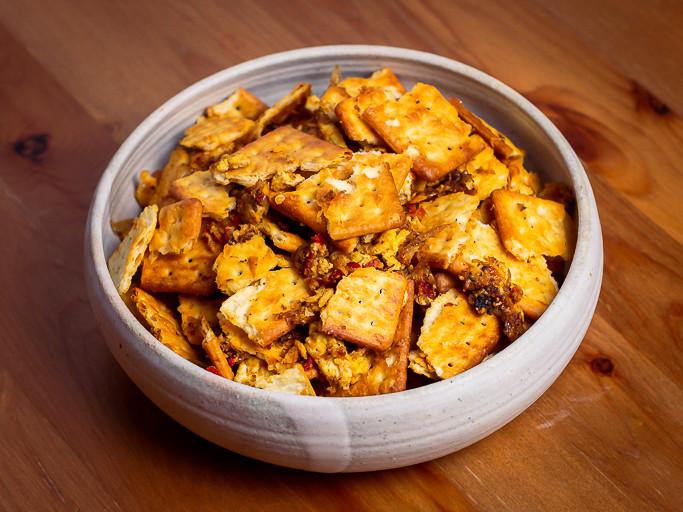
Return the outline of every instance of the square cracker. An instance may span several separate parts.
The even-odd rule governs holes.
[[[292,267],[269,271],[261,280],[238,291],[226,300],[221,306],[220,313],[226,320],[245,331],[249,338],[263,347],[295,328],[298,322],[286,313],[292,311],[303,301],[311,295],[302,276]]]
[[[221,184],[236,183],[249,187],[253,186],[260,180],[267,180],[280,171],[314,173],[325,167],[339,163],[351,157],[351,150],[329,143],[288,126],[282,126],[229,155],[225,155],[217,162],[211,166],[215,179]]]
[[[320,313],[323,332],[361,346],[366,346],[380,351],[388,349],[394,338],[400,313],[403,307],[408,281],[398,273],[382,271],[369,267],[357,269],[340,280],[333,295]]]
[[[153,292],[184,293],[205,296],[210,296],[217,291],[215,280],[216,276],[212,267],[221,247],[213,248],[200,236],[191,249],[179,254],[161,254],[157,252],[147,252],[143,258],[140,287],[147,291]]]
[[[446,379],[458,374],[480,363],[490,352],[501,337],[502,329],[499,318],[493,315],[478,315],[468,302],[465,294],[455,289],[451,289],[434,300],[426,312],[417,345],[431,367],[439,378]]]
[[[219,290],[227,295],[231,295],[248,285],[262,278],[278,264],[278,258],[272,250],[266,244],[262,236],[256,235],[241,243],[226,244],[216,259],[213,268],[216,275],[216,282]]]
[[[220,103],[208,107],[206,113],[207,117],[226,117],[237,116],[252,120],[257,119],[268,107],[267,105],[251,93],[243,88],[239,88]]]
[[[367,165],[352,159],[346,166],[352,172],[346,180],[326,178],[317,197],[327,222],[327,232],[332,240],[341,240],[385,231],[402,225],[405,220],[405,215],[387,162],[382,162],[377,165]]]
[[[146,207],[134,221],[133,225],[112,255],[108,258],[108,269],[117,289],[120,294],[124,294],[129,290],[133,277],[142,261],[157,224],[158,207],[154,204]]]
[[[351,96],[357,96],[365,90],[378,89],[389,91],[395,99],[407,92],[405,88],[401,82],[389,68],[383,68],[374,72],[368,77],[353,77],[345,78],[336,85],[345,91]]]
[[[193,246],[199,235],[202,222],[202,204],[197,198],[189,198],[160,208],[158,215],[158,226],[149,244],[149,250],[159,252],[163,254],[184,252]]]
[[[370,107],[364,111],[362,117],[387,143],[396,152],[405,152],[413,158],[414,172],[420,177],[429,181],[439,178],[472,158],[485,148],[481,139],[469,136],[471,127],[459,118],[455,109],[434,87],[419,82],[414,88],[396,101],[389,100],[376,107]]]
[[[558,286],[549,269],[543,256],[534,256],[525,261],[519,260],[508,252],[505,248],[496,229],[491,225],[485,224],[472,218],[467,224],[465,230],[471,236],[462,246],[459,254],[448,270],[456,275],[461,274],[477,261],[485,261],[490,255],[509,269],[512,283],[517,285],[522,289],[524,294],[520,302],[524,314],[530,318],[537,319],[546,309],[558,292]]]
[[[412,159],[407,155],[400,153],[389,153],[376,150],[370,151],[360,151],[354,153],[352,160],[368,166],[374,166],[382,162],[389,164],[389,169],[393,177],[396,190],[400,191],[412,168]]]
[[[204,214],[218,220],[222,220],[228,217],[232,211],[236,208],[236,198],[229,196],[230,186],[217,183],[211,171],[197,171],[187,176],[178,179],[172,182],[169,189],[171,195],[179,200],[191,198],[197,198],[201,203]]]
[[[366,396],[396,392],[405,390],[407,383],[407,367],[411,336],[413,308],[413,282],[409,281],[406,293],[405,304],[401,312],[393,342],[389,349],[382,352],[369,349],[363,354],[366,361],[367,370],[363,371],[350,385],[348,389],[340,388],[332,389],[331,396]]]
[[[230,150],[232,144],[246,137],[250,130],[254,125],[254,121],[240,116],[231,116],[227,117],[200,117],[197,122],[186,130],[183,138],[179,143],[186,148],[196,148],[202,151],[212,151],[220,147]]]
[[[425,212],[416,228],[421,232],[425,232],[445,224],[457,223],[463,230],[472,215],[479,205],[479,198],[462,192],[456,192],[439,197],[433,200],[420,203],[420,205]]]
[[[343,131],[349,139],[369,145],[386,147],[383,139],[362,119],[362,115],[368,108],[378,106],[387,101],[395,99],[392,94],[388,91],[378,89],[361,92],[361,94],[345,99],[338,104],[334,110]]]
[[[206,366],[198,356],[197,353],[182,333],[181,322],[173,310],[166,303],[138,288],[133,288],[130,293],[130,297],[139,312],[148,324],[154,337],[177,354],[190,361],[201,366]]]
[[[494,207],[494,212],[502,242],[508,251],[521,260],[526,260],[533,256],[542,255],[551,257],[560,256],[566,261],[570,260],[573,254],[575,235],[575,225],[563,205],[554,201],[521,194],[507,190],[500,189],[493,192],[491,196]]]

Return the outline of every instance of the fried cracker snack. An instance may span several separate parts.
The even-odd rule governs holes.
[[[563,184],[543,184],[539,176],[525,167],[525,151],[454,97],[446,99],[433,85],[418,83],[408,89],[388,67],[367,76],[342,76],[343,69],[333,69],[328,89],[314,92],[310,83],[299,83],[271,107],[241,87],[215,105],[209,105],[193,126],[188,126],[162,169],[141,171],[135,195],[143,211],[136,219],[119,219],[114,225],[122,241],[107,263],[118,291],[155,337],[174,352],[217,375],[245,385],[287,393],[336,397],[350,397],[398,392],[465,372],[515,341],[545,311],[559,290],[562,275],[552,273],[572,259],[577,230],[571,215],[571,192]]]

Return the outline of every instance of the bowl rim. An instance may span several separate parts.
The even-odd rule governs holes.
[[[522,357],[531,343],[538,343],[538,337],[528,334],[540,332],[550,326],[565,303],[569,301],[590,263],[586,258],[591,240],[590,233],[599,227],[599,220],[591,215],[591,207],[594,203],[588,178],[579,159],[561,132],[538,108],[516,91],[499,80],[473,67],[450,58],[418,50],[380,45],[324,45],[297,49],[274,53],[246,61],[211,74],[180,91],[154,110],[130,133],[108,163],[96,187],[88,215],[86,231],[86,257],[93,259],[93,266],[98,282],[117,318],[133,332],[138,340],[168,363],[170,372],[183,372],[216,390],[232,393],[248,393],[254,397],[268,401],[275,400],[293,406],[313,407],[322,400],[333,400],[345,408],[354,404],[367,408],[388,402],[409,402],[435,394],[443,394],[447,388],[467,386],[484,378],[486,374]],[[102,237],[103,222],[113,184],[119,170],[137,146],[141,137],[148,133],[164,119],[166,113],[185,100],[206,90],[214,82],[233,74],[237,75],[260,69],[265,66],[302,58],[315,59],[335,55],[360,58],[369,55],[378,58],[389,58],[422,62],[460,74],[487,86],[504,95],[523,110],[547,135],[568,166],[577,201],[577,243],[574,257],[558,293],[543,315],[518,339],[493,357],[462,373],[445,380],[435,381],[422,386],[395,393],[355,397],[327,397],[294,395],[251,387],[217,376],[186,360],[161,344],[135,317],[120,297],[108,272]]]

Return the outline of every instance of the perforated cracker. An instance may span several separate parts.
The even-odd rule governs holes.
[[[262,278],[277,265],[278,259],[274,252],[266,244],[263,237],[257,235],[242,243],[226,244],[216,259],[213,268],[216,275],[216,282],[219,289],[227,295],[231,295],[248,285]]]
[[[482,140],[470,137],[470,126],[460,120],[455,109],[434,87],[420,83],[396,101],[390,100],[376,107],[371,107],[365,110],[362,117],[387,143],[396,152],[409,154],[413,160],[413,169],[418,176],[430,181],[441,177],[472,158],[484,148]]]
[[[424,355],[429,365],[440,379],[446,379],[458,374],[480,363],[496,344],[503,332],[498,317],[491,315],[478,315],[470,305],[465,295],[455,289],[451,289],[434,300],[426,312],[420,335],[417,341],[417,345]]]
[[[247,187],[253,186],[260,180],[266,180],[272,177],[279,171],[299,171],[307,173],[314,173],[330,165],[334,165],[350,158],[351,151],[312,136],[288,126],[282,126],[229,155],[225,155],[211,167],[215,179],[221,184],[238,183]]]
[[[427,263],[432,267],[444,269],[448,269],[456,259],[462,245],[469,240],[469,235],[465,233],[458,223],[454,222],[455,223],[445,224],[433,229],[429,236],[426,238],[418,251],[418,259]]]
[[[482,151],[472,159],[458,168],[456,172],[466,172],[472,177],[472,181],[474,196],[483,201],[490,196],[493,191],[507,186],[509,178],[509,170],[495,155],[492,147],[487,144],[483,151]]]
[[[347,341],[378,350],[386,350],[391,344],[395,334],[399,316],[404,304],[407,281],[402,275],[392,272],[384,272],[371,267],[357,269],[340,280],[333,295],[320,313],[323,332]]]
[[[519,259],[526,260],[533,256],[540,255],[551,256],[560,256],[566,261],[570,260],[573,254],[575,235],[575,225],[562,204],[549,200],[521,194],[503,189],[498,189],[491,194],[494,207],[494,212],[502,241],[507,250]]]
[[[391,92],[380,89],[376,89],[363,92],[358,95],[345,99],[338,104],[335,109],[335,113],[344,132],[350,139],[359,142],[372,146],[386,147],[384,141],[371,127],[367,122],[362,119],[362,115],[368,108],[378,106],[387,101],[395,99]]]
[[[245,331],[249,338],[260,345],[265,346],[294,328],[298,322],[293,316],[286,314],[292,311],[304,300],[311,295],[305,282],[295,269],[290,268],[269,271],[261,280],[238,291],[226,300],[221,307],[220,312],[231,323]]]
[[[189,175],[172,182],[169,188],[170,194],[179,200],[191,198],[195,198],[200,201],[203,208],[203,213],[217,220],[221,220],[227,218],[236,207],[236,198],[229,196],[230,186],[217,183],[211,171],[197,171]]]
[[[215,273],[212,267],[221,247],[213,248],[208,245],[203,237],[199,237],[191,249],[179,254],[161,254],[157,252],[147,252],[143,258],[140,285],[144,290],[153,292],[184,293],[205,296],[210,296],[216,292]]]
[[[155,204],[146,207],[134,221],[131,228],[112,255],[108,258],[108,270],[119,293],[123,295],[128,291],[131,285],[132,279],[141,263],[145,252],[156,228],[158,208]]]
[[[149,244],[149,250],[159,252],[163,254],[174,253],[178,254],[187,251],[194,245],[200,232],[202,221],[202,204],[197,198],[188,198],[166,206],[160,209],[158,215],[158,225]]]
[[[191,173],[189,165],[190,161],[189,154],[185,148],[179,146],[172,151],[168,161],[164,167],[159,172],[155,174],[157,181],[155,189],[149,198],[149,204],[156,204],[160,208],[177,200],[170,195],[170,186],[174,181]]]
[[[400,191],[410,173],[412,166],[412,159],[407,155],[400,153],[390,153],[374,150],[372,151],[361,151],[354,153],[352,160],[367,166],[373,167],[383,162],[387,163],[395,184],[396,190]]]
[[[327,220],[327,232],[332,240],[341,240],[364,235],[382,232],[400,226],[405,220],[405,214],[399,199],[388,164],[383,162],[373,166],[352,160],[349,166],[353,173],[346,180],[326,179],[318,196],[318,202],[321,203],[323,215]]]
[[[202,151],[211,151],[223,146],[229,152],[233,143],[245,137],[254,126],[254,121],[240,116],[228,116],[226,117],[200,117],[196,123],[186,130],[184,137],[180,142],[181,145],[188,148],[196,148]]]
[[[204,364],[195,351],[193,347],[183,335],[180,321],[178,317],[174,312],[167,304],[150,294],[138,288],[133,288],[129,294],[132,301],[141,315],[148,324],[154,337],[177,354],[194,363],[204,367]]]
[[[413,311],[413,282],[409,281],[406,291],[405,304],[400,315],[393,342],[389,349],[383,351],[367,350],[364,355],[367,362],[367,368],[357,374],[356,378],[347,389],[342,387],[334,388],[330,396],[364,396],[391,393],[405,390],[407,383],[407,369]],[[349,358],[353,358],[353,353]]]
[[[479,199],[475,196],[470,195],[462,192],[457,192],[439,197],[433,200],[419,203],[425,213],[416,227],[420,231],[425,232],[445,224],[457,223],[463,230],[472,215],[479,205]]]

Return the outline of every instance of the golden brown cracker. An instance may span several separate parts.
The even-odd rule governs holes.
[[[333,144],[329,143],[288,126],[282,126],[229,155],[225,155],[217,162],[210,167],[218,183],[226,184],[234,182],[248,187],[253,186],[260,180],[268,180],[281,170],[295,172],[314,173],[325,167],[339,163],[351,157],[351,151]]]
[[[298,321],[291,316],[286,314],[292,311],[303,301],[311,295],[304,280],[294,268],[285,268],[270,271],[261,280],[238,291],[226,300],[221,307],[220,312],[231,323],[245,331],[250,339],[260,345],[265,346],[291,330],[297,325]]]
[[[570,260],[573,254],[575,235],[575,227],[573,221],[562,204],[549,200],[521,194],[500,188],[491,194],[494,208],[494,212],[502,242],[508,251],[521,260],[526,260],[535,255],[542,255],[551,257],[560,256],[566,261]]]
[[[209,296],[216,292],[215,273],[212,267],[220,249],[216,250],[207,244],[203,237],[199,237],[192,248],[180,254],[173,254],[147,253],[143,259],[140,286],[144,290],[152,292],[185,293],[194,295]]]
[[[495,155],[492,147],[487,145],[482,152],[481,152],[468,162],[458,168],[457,172],[467,173],[472,177],[473,195],[482,201],[488,198],[493,190],[505,187],[508,183],[509,175],[509,170]]]
[[[217,104],[208,107],[206,113],[207,117],[226,117],[237,116],[252,120],[257,119],[269,106],[248,91],[240,87],[224,100]]]
[[[234,381],[258,388],[290,394],[315,396],[315,392],[303,368],[300,364],[296,364],[284,369],[280,373],[269,370],[264,362],[256,357],[251,357],[240,363]]]
[[[191,173],[189,165],[190,161],[189,153],[185,148],[178,146],[172,152],[166,165],[160,171],[157,176],[157,183],[154,192],[149,199],[149,204],[156,204],[160,208],[177,200],[170,195],[170,187],[172,182]]]
[[[212,151],[221,147],[229,150],[234,142],[243,139],[250,131],[254,125],[254,121],[240,116],[229,116],[227,117],[202,117],[193,125],[186,130],[183,138],[181,139],[180,144],[187,148],[195,148],[202,151]]]
[[[256,235],[243,243],[226,244],[216,259],[213,268],[216,275],[216,283],[220,291],[227,295],[231,295],[248,285],[262,278],[277,265],[278,259],[271,248],[267,246],[263,237]]]
[[[512,158],[508,164],[509,175],[507,188],[512,191],[528,195],[536,195],[540,193],[542,188],[542,183],[539,176],[533,172],[526,169],[524,166],[522,158]]]
[[[108,258],[108,270],[119,293],[123,295],[128,291],[131,285],[132,279],[141,263],[157,224],[158,207],[154,204],[146,207],[134,221],[131,228],[112,255]]]
[[[387,143],[396,152],[404,152],[413,158],[413,169],[417,175],[427,180],[434,180],[446,174],[472,158],[484,149],[483,140],[470,137],[470,126],[460,120],[454,107],[448,103],[434,87],[419,83],[410,91],[396,101],[391,100],[365,110],[362,117]]]
[[[383,162],[375,166],[366,165],[352,160],[350,166],[352,173],[346,181],[327,177],[318,196],[318,202],[322,204],[323,215],[327,220],[327,232],[332,240],[341,240],[373,233],[377,233],[400,226],[405,220],[404,210],[400,203],[392,175],[389,171],[389,165]],[[321,200],[321,194],[325,199]]]
[[[416,227],[420,232],[425,232],[445,224],[457,223],[460,227],[464,229],[470,217],[477,208],[480,200],[476,197],[462,192],[455,192],[455,193],[444,195],[433,200],[420,203],[421,208],[425,211]]]
[[[174,181],[169,187],[169,191],[172,196],[179,200],[191,198],[197,198],[201,203],[204,214],[218,220],[222,220],[228,217],[236,207],[236,199],[230,196],[230,185],[225,185],[217,183],[211,171],[197,171],[189,175]]]
[[[355,152],[351,160],[355,161],[367,166],[375,166],[382,162],[386,162],[393,177],[396,190],[400,191],[410,173],[412,166],[412,159],[407,155],[399,153],[389,153],[376,150],[371,151],[363,151]]]
[[[275,222],[265,217],[264,217],[258,225],[259,229],[270,238],[273,244],[276,247],[290,253],[294,252],[307,242],[302,237],[294,233],[289,232],[283,229]]]
[[[201,366],[205,365],[196,352],[193,347],[183,335],[180,321],[178,317],[168,305],[154,296],[138,288],[133,288],[129,296],[140,314],[148,324],[154,337],[177,354],[190,361]]]
[[[149,244],[149,250],[158,252],[162,254],[174,253],[178,254],[191,249],[199,235],[202,223],[202,204],[198,199],[188,198],[166,206],[160,209],[158,215],[158,226]]]
[[[432,267],[444,269],[448,269],[456,259],[462,245],[469,239],[469,235],[465,233],[457,222],[454,222],[449,224],[445,224],[432,230],[424,241],[418,252],[418,259],[427,263]]]
[[[248,137],[249,142],[256,140],[261,137],[265,129],[271,124],[278,124],[282,122],[289,116],[293,114],[306,103],[307,98],[311,95],[312,89],[310,83],[300,83],[286,95],[275,103],[276,104],[264,111],[257,119]]]
[[[223,300],[199,296],[184,294],[179,294],[178,297],[179,304],[177,310],[180,315],[182,331],[185,336],[192,345],[201,345],[203,338],[203,334],[201,328],[203,318],[208,322],[212,329],[217,329],[219,325],[217,314]]]
[[[502,333],[500,321],[495,315],[478,315],[469,303],[465,294],[452,289],[435,299],[427,310],[417,345],[424,354],[429,365],[441,379],[446,379],[458,374],[480,363],[496,344]]]
[[[404,304],[407,281],[402,275],[392,272],[384,272],[370,267],[357,269],[340,280],[333,295],[320,314],[323,332],[347,341],[378,350],[386,350],[393,341],[400,313]]]

